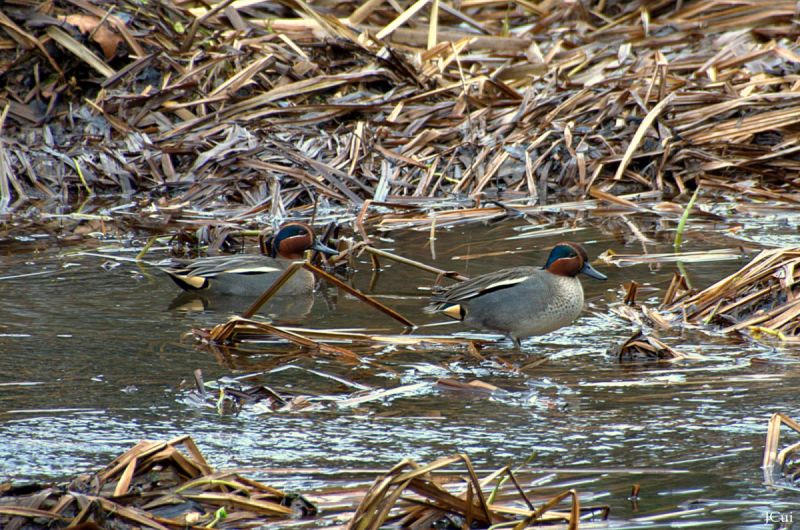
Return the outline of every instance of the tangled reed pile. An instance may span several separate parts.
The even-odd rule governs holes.
[[[719,2],[715,0],[595,0],[498,3],[485,0],[344,3],[319,0],[191,2],[179,0],[119,1],[94,4],[84,0],[8,0],[0,9],[0,108],[0,208],[25,205],[37,198],[39,209],[93,195],[136,196],[135,207],[159,220],[206,215],[236,219],[315,206],[352,207],[367,201],[426,204],[445,197],[472,199],[499,194],[545,205],[555,196],[610,198],[631,191],[651,191],[672,195],[698,185],[740,195],[796,202],[800,109],[797,7],[793,0]]]

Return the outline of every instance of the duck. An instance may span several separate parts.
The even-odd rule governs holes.
[[[473,328],[501,333],[513,341],[514,346],[519,349],[523,339],[537,335],[542,335],[569,325],[577,319],[583,308],[584,296],[582,284],[577,276],[581,273],[598,280],[606,280],[607,276],[593,268],[589,262],[588,254],[582,245],[572,242],[560,242],[553,247],[543,268],[524,266],[503,269],[479,276],[434,292],[426,311],[430,313],[441,313]]]
[[[306,251],[315,250],[328,255],[337,255],[337,251],[321,243],[316,237],[311,227],[305,223],[291,222],[281,226],[277,233],[268,239],[266,245],[267,255],[253,254],[245,254],[205,257],[193,260],[173,259],[168,266],[161,268],[178,286],[187,291],[212,295],[257,296],[264,292],[286,269],[292,262],[303,258]],[[314,275],[306,269],[299,269],[281,288],[279,295],[301,295],[313,291]]]

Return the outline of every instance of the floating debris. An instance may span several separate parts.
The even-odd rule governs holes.
[[[264,322],[235,317],[210,329],[193,329],[194,336],[202,342],[223,343],[257,342],[273,337],[278,337],[286,341],[319,353],[336,356],[348,362],[362,362],[361,356],[340,344],[367,346],[374,348],[383,348],[389,345],[449,345],[457,345],[482,344],[489,341],[474,339],[456,338],[448,336],[410,334],[406,335],[291,327],[274,325]]]
[[[746,333],[755,339],[772,338],[787,342],[800,342],[800,270],[800,248],[774,249],[761,251],[754,259],[740,269],[699,292],[678,294],[679,289],[671,289],[662,311],[681,315],[685,322],[697,325],[714,325],[726,333]],[[675,283],[680,284],[681,280],[676,278]]]
[[[716,262],[720,261],[737,260],[742,258],[742,252],[737,249],[713,249],[708,251],[661,253],[657,253],[637,255],[629,254],[618,254],[611,250],[607,250],[597,257],[600,261],[622,267],[641,264],[668,263],[672,262],[695,263]]]
[[[775,486],[781,486],[779,480],[784,480],[786,484],[796,490],[800,485],[800,442],[795,442],[780,449],[781,427],[786,426],[796,434],[800,434],[800,423],[785,414],[775,413],[769,420],[762,466],[766,483]]]
[[[662,304],[657,308],[635,302],[637,285],[631,285],[626,293],[625,302],[610,309],[618,315],[639,325],[647,325],[668,329],[678,326],[688,326],[703,329],[712,329],[728,334],[745,334],[756,340],[778,340],[782,342],[800,342],[800,249],[796,248],[763,250],[748,263],[738,270],[699,292],[690,288],[688,281],[683,275],[676,273],[666,291]]]
[[[148,528],[160,530],[175,528],[255,528],[276,520],[292,520],[316,515],[317,508],[302,497],[290,494],[232,472],[215,472],[189,436],[181,436],[166,442],[143,441],[121,455],[100,472],[80,476],[68,483],[54,486],[26,485],[22,486],[0,485],[0,527],[9,530],[19,528]]]
[[[577,529],[580,521],[605,521],[609,516],[608,506],[581,507],[577,491],[571,489],[553,496],[535,506],[528,492],[525,492],[511,470],[505,467],[479,480],[469,456],[457,455],[440,459],[427,465],[419,465],[411,460],[404,460],[383,476],[376,479],[356,510],[349,527],[353,530],[376,530],[388,524],[402,528],[434,528],[445,527],[488,528],[498,524],[515,528],[525,528],[533,525],[566,524],[569,529]],[[465,476],[459,481],[437,479],[431,473],[459,463],[465,468]],[[513,484],[513,491],[502,496],[503,502],[496,501],[499,487],[506,482]],[[566,500],[570,501],[567,507],[557,508]]]
[[[343,409],[378,401],[385,403],[388,398],[418,395],[422,391],[432,388],[432,384],[423,382],[407,384],[392,388],[373,388],[336,378],[337,386],[345,385],[358,388],[355,392],[306,395],[297,390],[291,395],[286,392],[281,393],[266,385],[252,385],[239,382],[217,382],[218,396],[214,397],[203,389],[191,394],[187,401],[207,406],[214,406],[221,415],[237,415],[247,406],[254,413],[279,413],[319,411],[331,407]],[[315,375],[327,375],[316,371],[309,371]]]
[[[577,491],[574,473],[582,475],[581,487],[614,474],[628,482],[632,474],[685,475],[687,470],[666,468],[528,468],[529,461],[519,468],[477,469],[467,454],[442,457],[426,465],[406,458],[388,470],[371,468],[341,469],[311,467],[289,468],[248,468],[248,472],[283,480],[294,475],[325,477],[326,483],[337,484],[314,491],[288,493],[243,475],[239,470],[213,470],[190,437],[181,436],[169,441],[142,441],[113,460],[101,471],[80,475],[69,482],[57,484],[22,484],[0,483],[0,528],[40,530],[75,528],[94,530],[102,528],[171,530],[193,528],[245,529],[250,528],[308,528],[333,527],[354,530],[376,530],[387,527],[398,528],[551,528],[554,524],[571,529],[619,524],[624,520],[612,520],[609,505],[586,505],[595,499],[607,496],[607,492]],[[778,452],[777,432],[783,423],[800,433],[800,426],[780,413],[771,420],[765,456],[765,470],[779,469],[794,474],[797,443]],[[627,521],[635,525],[656,521],[668,524],[702,524],[704,517],[713,521],[714,509],[725,509],[714,504],[693,509],[669,509]],[[638,487],[632,483],[633,499],[638,495]],[[376,477],[370,486],[368,477]]]
[[[284,492],[233,472],[213,471],[189,436],[182,436],[167,442],[143,441],[117,458],[101,471],[57,486],[0,484],[0,522],[3,528],[97,528],[150,528],[160,530],[175,528],[249,528],[264,527],[281,520],[295,527],[314,527],[319,509],[303,496]],[[524,490],[512,471],[507,466],[479,479],[470,459],[464,454],[440,459],[423,467],[407,459],[377,479],[372,487],[352,491],[347,500],[332,494],[308,495],[324,507],[324,517],[350,521],[348,529],[377,529],[390,520],[400,527],[431,528],[445,521],[463,523],[472,528],[487,528],[495,523],[517,521],[521,528],[533,524],[567,523],[569,528],[577,528],[579,520],[605,521],[610,514],[607,506],[581,507],[577,493],[573,488],[545,498]],[[466,475],[461,479],[454,479],[450,467],[460,463]],[[444,470],[452,475],[433,475]],[[559,507],[566,499],[567,507]]]
[[[618,347],[612,349],[610,353],[619,359],[622,362],[657,361],[678,360],[683,359],[685,356],[672,348],[660,340],[640,330]]]
[[[317,370],[311,370],[289,365],[268,371],[264,376],[289,369],[301,370],[304,374],[303,380],[307,382],[312,377],[326,379],[333,384],[322,390],[315,389],[313,394],[299,389],[274,388],[270,386],[250,382],[263,374],[252,374],[236,379],[225,378],[205,385],[200,370],[195,370],[195,388],[187,393],[184,402],[196,407],[215,408],[220,415],[237,415],[245,410],[256,414],[273,413],[313,412],[332,408],[347,409],[378,401],[383,405],[396,398],[411,397],[432,391],[455,391],[480,397],[488,397],[507,392],[499,387],[477,379],[466,383],[448,378],[440,378],[434,381],[404,384],[389,388],[376,388]],[[350,393],[340,391],[342,386],[354,389]],[[216,390],[215,394],[208,391],[209,388]]]

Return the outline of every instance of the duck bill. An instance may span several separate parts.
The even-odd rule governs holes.
[[[334,255],[338,255],[339,253],[338,251],[330,247],[315,239],[313,245],[312,243],[311,249],[315,250],[324,254],[333,256]]]
[[[590,277],[600,280],[607,280],[607,276],[598,271],[592,267],[589,263],[585,263],[580,272]]]

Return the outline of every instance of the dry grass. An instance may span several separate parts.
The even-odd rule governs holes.
[[[770,419],[768,426],[762,467],[766,484],[773,486],[787,486],[795,491],[800,477],[800,442],[796,442],[780,447],[781,427],[786,426],[795,434],[800,433],[800,424],[792,418],[782,413],[774,413]]]
[[[682,360],[685,356],[655,337],[645,334],[640,330],[622,344],[613,352],[619,361],[624,362],[655,361]]]
[[[369,200],[400,207],[429,207],[450,196],[471,207],[484,196],[542,206],[564,199],[595,198],[614,205],[625,192],[649,192],[665,198],[698,185],[742,198],[771,198],[794,204],[800,133],[796,7],[793,1],[653,1],[584,0],[577,2],[499,3],[480,0],[453,5],[437,1],[347,4],[322,1],[192,3],[174,0],[149,1],[147,11],[126,0],[96,5],[78,1],[45,3],[34,0],[12,0],[0,9],[0,72],[3,76],[0,158],[0,204],[22,206],[33,198],[72,200],[100,194],[137,194],[137,209],[149,212],[147,224],[157,227],[176,220],[198,227],[212,218],[240,224],[328,206],[358,206]]]
[[[800,335],[800,303],[798,299],[798,281],[800,277],[800,248],[765,249],[739,269],[702,290],[692,289],[683,275],[676,272],[665,292],[661,306],[657,308],[636,302],[637,284],[631,284],[624,303],[611,308],[616,314],[635,323],[660,329],[670,329],[677,326],[711,329],[728,334],[744,335],[757,340],[776,340],[786,343],[798,342]],[[609,255],[604,259],[618,263],[671,261],[672,256],[622,256]],[[727,259],[735,255],[732,251],[722,250],[697,257],[701,261]],[[658,345],[652,344],[644,350],[661,349]],[[638,337],[628,340],[637,343]]]
[[[719,326],[724,333],[748,333],[756,338],[765,335],[785,341],[797,341],[800,334],[800,321],[797,317],[800,313],[797,282],[800,277],[800,248],[765,250],[760,252],[754,259],[737,271],[699,292],[693,292],[671,286],[664,301],[664,310],[676,314],[681,314],[685,323]],[[673,285],[680,285],[681,277],[676,277]]]
[[[305,500],[300,501],[284,492],[234,473],[214,472],[189,436],[182,436],[166,442],[143,441],[115,459],[105,469],[90,475],[81,475],[70,483],[53,487],[15,489],[10,483],[0,490],[0,524],[7,530],[22,528],[148,528],[162,530],[174,528],[245,528],[260,527],[271,519],[285,519],[316,514],[316,508]]]
[[[577,493],[573,488],[551,496],[524,488],[507,466],[480,478],[466,454],[447,457],[423,466],[406,459],[375,480],[373,486],[308,495],[315,503],[298,494],[289,494],[235,472],[213,471],[191,439],[185,436],[167,442],[141,442],[114,460],[103,470],[57,486],[26,486],[0,485],[0,522],[4,529],[33,528],[148,528],[162,530],[185,528],[278,528],[282,527],[315,528],[327,520],[327,526],[345,521],[350,530],[377,529],[390,522],[402,528],[428,528],[448,522],[474,528],[487,528],[494,523],[504,523],[520,529],[541,524],[564,523],[571,529],[578,527],[579,520],[605,520],[610,513],[607,506],[581,507]]]

